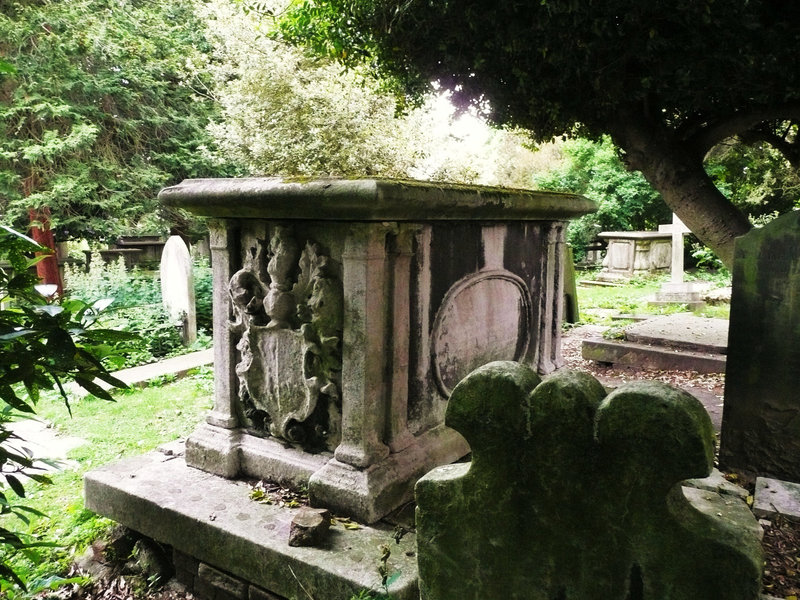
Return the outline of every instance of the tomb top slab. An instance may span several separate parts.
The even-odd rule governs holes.
[[[672,235],[670,231],[608,231],[599,233],[597,237],[604,238],[632,239],[639,240],[666,239],[671,239]]]
[[[217,217],[315,220],[380,221],[499,220],[565,220],[596,211],[595,203],[579,195],[493,187],[433,183],[410,180],[370,179],[334,179],[302,180],[278,178],[232,178],[228,179],[189,179],[161,191],[158,198],[166,205],[184,208],[202,216]]]

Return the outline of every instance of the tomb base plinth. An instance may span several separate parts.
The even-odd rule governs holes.
[[[171,546],[178,556],[191,557],[190,561],[202,571],[217,570],[238,584],[248,598],[306,598],[310,595],[316,600],[343,600],[367,590],[386,592],[397,600],[418,599],[415,535],[410,532],[395,542],[393,525],[385,523],[348,529],[340,523],[333,526],[321,547],[293,547],[288,544],[290,524],[297,510],[250,500],[250,487],[244,482],[227,479],[187,466],[181,455],[152,452],[91,471],[84,481],[87,508],[115,520],[140,533]],[[378,568],[384,544],[392,551],[387,561],[387,590],[383,588]],[[198,597],[209,597],[197,588]]]
[[[661,288],[652,299],[647,302],[651,305],[660,306],[674,304],[684,304],[691,308],[702,308],[705,304],[703,297],[708,290],[708,284],[697,282],[667,282],[662,284]]]

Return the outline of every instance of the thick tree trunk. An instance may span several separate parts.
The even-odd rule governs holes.
[[[52,284],[57,286],[56,294],[61,295],[63,292],[63,286],[58,268],[57,258],[55,252],[55,245],[54,236],[50,227],[50,211],[46,208],[36,210],[32,208],[29,212],[32,238],[41,245],[50,249],[53,253],[36,264],[37,273],[44,284]]]
[[[732,267],[735,238],[747,233],[752,227],[745,215],[734,206],[715,186],[704,170],[703,159],[694,148],[682,143],[668,130],[640,116],[627,115],[615,124],[611,133],[616,144],[624,150],[629,168],[641,171],[648,181],[662,196],[667,205],[702,242],[713,250],[728,268]]]

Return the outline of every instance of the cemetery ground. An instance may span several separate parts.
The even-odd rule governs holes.
[[[150,600],[175,600],[192,597],[179,587],[164,587],[148,590],[147,582],[127,574],[87,582],[80,579],[95,558],[103,558],[103,544],[93,541],[107,536],[113,524],[83,509],[81,482],[83,473],[102,464],[149,451],[162,444],[188,435],[203,418],[211,403],[213,374],[210,369],[204,368],[176,382],[166,378],[153,382],[146,388],[116,394],[117,402],[109,403],[90,397],[74,400],[71,418],[60,403],[44,401],[39,405],[39,418],[51,424],[56,436],[84,441],[68,451],[66,469],[53,475],[53,486],[31,485],[28,504],[49,515],[49,519],[34,519],[28,530],[58,541],[60,548],[43,548],[19,557],[17,565],[34,585],[45,587],[55,574],[70,578],[77,577],[76,582],[37,595],[71,600],[76,599],[118,600],[144,596]],[[661,285],[658,279],[641,279],[623,287],[581,287],[578,291],[582,322],[565,329],[561,347],[567,368],[588,371],[609,388],[637,379],[655,379],[685,389],[700,399],[710,410],[717,430],[720,422],[713,414],[715,407],[721,412],[725,376],[682,371],[650,371],[604,366],[581,358],[581,340],[588,336],[614,336],[626,322],[613,318],[619,312],[627,314],[662,314],[682,307],[648,307],[647,298]],[[775,598],[795,599],[800,592],[800,527],[786,520],[775,520],[768,524],[763,521],[765,558],[764,592]],[[708,306],[703,315],[727,317],[727,306]],[[753,482],[737,481],[752,490]],[[724,278],[715,282],[724,286]]]

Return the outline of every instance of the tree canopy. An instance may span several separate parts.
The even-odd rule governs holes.
[[[742,213],[717,189],[702,166],[707,152],[720,142],[737,135],[744,141],[764,140],[790,158],[799,149],[797,124],[800,120],[800,29],[800,5],[772,0],[677,0],[582,2],[571,0],[499,0],[490,4],[479,0],[407,0],[401,3],[384,0],[295,0],[292,9],[282,17],[282,34],[349,64],[367,62],[389,86],[415,97],[433,81],[452,90],[461,103],[488,103],[494,120],[530,129],[540,141],[566,133],[596,138],[606,132],[621,149],[628,167],[641,171],[668,204],[698,236],[727,262],[731,261],[733,239],[751,227]]]
[[[199,5],[199,15],[204,21],[213,51],[200,57],[206,60],[193,66],[200,73],[211,74],[213,94],[221,109],[209,129],[222,152],[242,165],[252,175],[318,176],[322,175],[411,177],[472,183],[522,185],[531,178],[531,165],[538,157],[522,144],[530,140],[514,131],[493,129],[475,115],[457,114],[443,91],[425,95],[418,108],[397,116],[394,98],[366,75],[363,65],[346,71],[332,60],[311,55],[275,38],[275,20],[269,16],[282,13],[287,0],[262,0],[250,3],[210,0]]]
[[[186,177],[215,174],[215,165],[205,150],[212,140],[204,129],[215,106],[206,93],[206,81],[190,74],[187,65],[207,46],[189,0],[164,3],[104,0],[75,0],[68,2],[16,1],[0,0],[0,147],[0,209],[4,221],[25,227],[30,209],[40,215],[49,211],[58,240],[84,237],[96,240],[112,238],[156,210],[156,194],[162,186]]]

